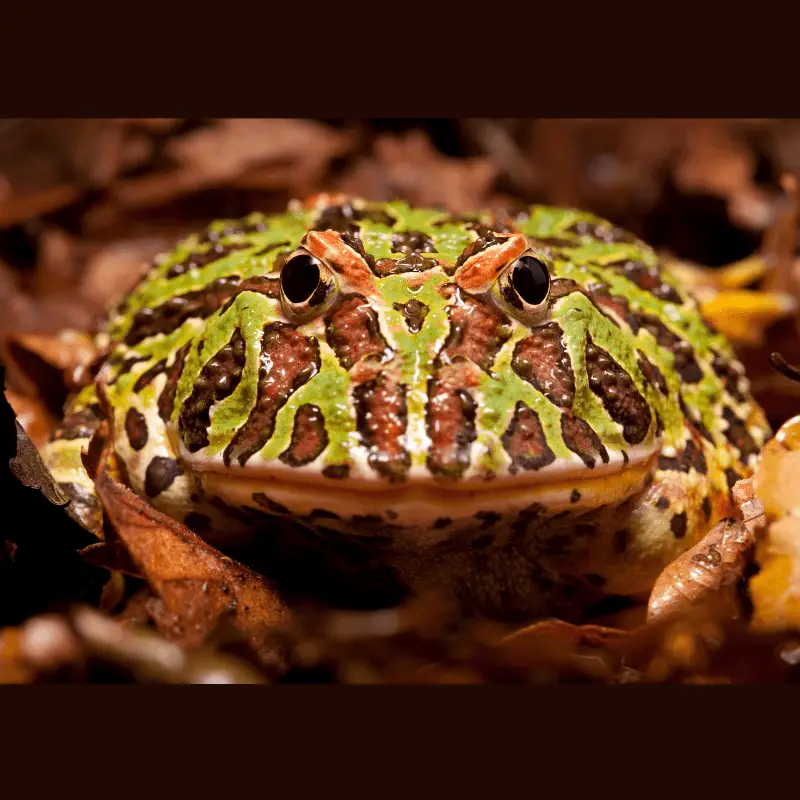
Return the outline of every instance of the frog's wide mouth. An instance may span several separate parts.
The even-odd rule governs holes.
[[[441,517],[461,518],[488,510],[499,512],[527,507],[538,502],[554,513],[564,509],[579,510],[619,503],[642,489],[655,467],[658,449],[650,448],[631,453],[627,461],[611,462],[594,468],[568,469],[572,464],[563,465],[560,470],[548,470],[547,479],[530,480],[530,473],[507,475],[493,479],[447,480],[431,478],[391,483],[380,480],[347,479],[337,480],[322,478],[317,470],[302,475],[296,470],[283,468],[270,471],[242,469],[222,471],[206,469],[200,474],[205,494],[218,496],[235,505],[263,506],[264,498],[296,515],[308,515],[321,508],[343,517],[358,515],[388,515],[409,524],[424,524]]]
[[[234,462],[227,466],[220,456],[209,457],[202,454],[192,454],[180,447],[180,460],[190,470],[227,482],[261,482],[314,487],[314,492],[335,493],[347,490],[392,497],[409,492],[427,489],[450,495],[472,494],[482,492],[495,492],[506,489],[521,489],[568,484],[577,487],[599,479],[607,480],[620,473],[649,468],[654,457],[660,450],[660,441],[633,447],[624,454],[610,451],[607,462],[598,460],[589,465],[576,456],[572,460],[560,459],[539,470],[519,470],[513,473],[505,469],[492,472],[473,466],[459,477],[432,473],[425,464],[413,464],[401,480],[392,481],[380,475],[369,463],[367,454],[356,451],[343,476],[322,464],[316,462],[299,467],[288,465],[277,459],[261,460],[256,455],[242,466]]]

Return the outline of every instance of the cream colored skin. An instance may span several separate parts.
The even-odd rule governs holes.
[[[198,268],[169,278],[169,271],[206,247],[192,238],[164,257],[111,320],[100,341],[111,353],[95,382],[72,401],[73,411],[90,405],[103,384],[114,412],[115,449],[135,492],[146,496],[147,470],[157,456],[179,464],[182,471],[149,502],[179,520],[209,518],[202,535],[222,546],[270,529],[220,511],[214,497],[228,506],[270,512],[254,495],[265,495],[283,518],[314,528],[313,512],[327,512],[323,531],[351,535],[354,517],[374,520],[358,529],[358,536],[388,535],[380,555],[413,589],[429,584],[473,587],[484,562],[494,587],[525,563],[545,572],[556,584],[563,576],[602,584],[601,594],[645,594],[663,566],[698,540],[728,510],[731,475],[748,476],[755,457],[740,448],[761,445],[769,431],[727,342],[704,325],[696,302],[662,269],[656,293],[638,274],[617,268],[626,258],[657,271],[658,258],[650,248],[590,214],[538,206],[502,227],[490,213],[475,216],[487,231],[495,226],[494,243],[474,254],[464,253],[482,232],[439,212],[350,200],[348,208],[367,213],[353,223],[368,258],[336,229],[313,230],[323,213],[346,202],[342,197],[321,196],[278,217],[254,218],[265,230],[218,236],[217,242],[242,246]],[[126,342],[142,308],[157,308],[171,297],[202,290],[221,277],[280,277],[280,266],[299,253],[316,257],[334,286],[332,300],[298,321],[283,298],[245,290],[209,316],[194,316],[134,343]],[[242,464],[224,462],[223,452],[254,410],[259,374],[269,380],[288,366],[263,351],[264,325],[286,322],[320,349],[318,371],[277,410],[272,436]],[[401,481],[390,482],[369,463],[371,449],[359,428],[354,388],[380,376],[407,387],[402,443],[410,461]],[[427,416],[432,375],[446,387],[467,391],[475,406],[474,439],[468,446],[468,465],[459,476],[434,474],[427,461],[437,446]],[[246,355],[239,387],[209,408],[208,446],[188,449],[179,417],[202,369],[237,328],[243,334]],[[632,444],[588,379],[585,357],[588,336],[623,370],[650,416],[645,436]],[[486,369],[464,354],[445,359],[453,309],[473,300],[502,312],[508,334]],[[343,297],[356,293],[364,298],[392,355],[387,361],[370,354],[347,368],[326,328]],[[549,323],[557,323],[574,378],[574,397],[568,406],[552,402],[559,375],[539,373],[538,386],[513,369],[515,347]],[[549,465],[514,470],[504,438],[520,401],[535,413],[553,458]],[[513,307],[498,288],[518,258],[535,255],[548,269],[552,290],[540,304]],[[297,412],[305,404],[315,404],[324,415],[329,445],[310,462],[295,467],[278,458],[290,445]],[[375,261],[406,257],[391,249],[399,234],[411,231],[427,237],[436,251],[423,251],[425,270],[378,275]],[[76,456],[86,437],[53,441],[44,452],[59,482],[92,490]],[[564,440],[562,415],[567,413],[586,421],[609,457],[590,466]],[[188,348],[168,420],[163,419],[157,405],[170,377],[163,371],[143,389],[133,390],[137,380],[162,359],[169,369],[183,346]],[[641,323],[645,315],[685,343],[700,378],[687,382],[678,372],[676,354]],[[418,331],[411,332],[397,306],[417,299],[429,309]],[[135,448],[125,430],[132,408],[146,423],[147,444]],[[663,392],[640,369],[642,356],[659,369],[665,384]],[[537,517],[522,545],[518,540],[522,518],[535,506]],[[702,453],[702,464],[676,466],[689,446]],[[328,478],[324,468],[344,464],[350,469],[347,478]],[[508,577],[515,599],[525,596],[524,577]],[[546,546],[558,534],[571,542],[554,553]],[[729,381],[718,375],[721,360],[734,371]],[[556,281],[575,287],[555,298]],[[124,370],[121,362],[132,357],[142,360]],[[484,341],[468,328],[467,343]],[[491,544],[472,547],[489,531]],[[604,306],[598,287],[613,301]]]

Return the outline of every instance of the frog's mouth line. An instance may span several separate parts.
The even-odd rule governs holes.
[[[254,495],[263,495],[297,513],[309,513],[316,508],[327,508],[341,515],[382,513],[390,508],[401,517],[418,519],[439,516],[464,517],[486,509],[498,510],[525,507],[538,502],[552,511],[588,509],[607,504],[616,504],[641,490],[654,469],[657,453],[651,453],[648,458],[629,462],[623,469],[597,474],[587,469],[570,477],[559,476],[549,481],[508,482],[503,478],[491,481],[433,483],[410,482],[392,485],[374,481],[366,491],[363,483],[354,484],[347,480],[322,486],[318,482],[286,480],[286,473],[269,475],[227,474],[209,471],[202,474],[204,492],[240,505],[254,505]]]
[[[233,464],[225,466],[220,456],[210,457],[190,454],[180,446],[179,460],[189,469],[216,481],[307,487],[310,491],[325,495],[350,491],[382,497],[395,498],[401,495],[428,491],[438,495],[458,496],[509,491],[534,491],[569,485],[573,489],[600,481],[609,481],[619,474],[652,471],[652,461],[660,451],[660,440],[649,445],[630,448],[626,460],[617,452],[612,452],[608,462],[589,467],[579,460],[557,462],[538,471],[520,471],[515,474],[505,473],[489,478],[478,472],[471,472],[460,478],[435,477],[424,465],[413,465],[402,482],[392,483],[378,477],[367,462],[365,454],[359,453],[352,463],[349,477],[338,480],[324,477],[318,464],[310,464],[303,467],[291,467],[276,460],[258,462],[254,457],[244,466]]]

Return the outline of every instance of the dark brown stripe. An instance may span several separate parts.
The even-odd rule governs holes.
[[[288,324],[276,322],[265,326],[263,333],[256,402],[250,414],[223,453],[223,459],[226,466],[236,459],[242,467],[250,457],[261,449],[271,437],[274,429],[276,415],[294,392],[316,375],[320,367],[319,345],[314,338],[305,336]]]
[[[537,470],[550,464],[555,460],[555,455],[548,445],[545,434],[537,414],[522,401],[518,401],[511,421],[501,440],[505,449],[511,458],[512,462],[509,468],[509,472],[514,474],[520,470]]]
[[[177,461],[169,457],[155,456],[148,465],[145,476],[145,493],[148,497],[153,498],[170,488],[175,479],[183,474],[183,470]]]
[[[627,318],[635,333],[641,328],[649,331],[654,337],[660,346],[674,353],[674,368],[684,382],[692,384],[699,382],[702,378],[703,374],[695,358],[693,349],[690,343],[673,333],[658,318],[639,312],[631,312]]]
[[[169,267],[166,274],[166,279],[171,279],[184,274],[189,271],[200,269],[227,256],[232,252],[243,249],[251,245],[241,243],[226,245],[215,243],[205,252],[197,252],[189,254],[183,261],[174,264]],[[199,246],[211,240],[206,238],[198,243]]]
[[[303,404],[296,410],[290,446],[279,456],[281,461],[293,467],[302,466],[312,462],[324,451],[328,444],[328,436],[324,416],[318,406],[310,404]]]
[[[170,419],[174,409],[175,397],[177,387],[184,365],[186,357],[191,347],[192,342],[188,342],[176,352],[172,364],[165,370],[167,378],[161,393],[158,399],[158,410],[160,418],[166,422]]]
[[[652,419],[650,409],[645,399],[636,387],[630,375],[604,350],[595,344],[587,333],[585,350],[586,358],[586,369],[590,388],[602,402],[610,417],[623,428],[623,438],[630,444],[639,444],[646,438]]]
[[[235,292],[240,280],[239,276],[229,276],[215,280],[202,289],[174,296],[157,306],[141,308],[135,312],[132,325],[125,338],[126,345],[133,346],[154,335],[171,333],[191,318],[205,319],[218,310]]]
[[[618,271],[628,280],[644,291],[648,292],[658,299],[682,305],[683,299],[673,287],[663,281],[659,269],[655,267],[649,267],[642,262],[627,260],[626,261],[612,264],[608,266]]]
[[[643,354],[640,352],[637,363],[646,381],[659,390],[665,397],[668,393],[668,389],[666,379],[660,369],[654,364]]]
[[[594,468],[598,456],[606,464],[609,460],[609,454],[599,437],[586,421],[573,415],[571,411],[565,411],[561,418],[561,432],[565,444],[570,450],[578,455],[589,468]]]
[[[689,439],[683,449],[678,453],[677,457],[668,457],[663,455],[659,456],[658,468],[662,470],[674,471],[678,471],[686,473],[693,469],[702,474],[707,474],[707,463],[702,449],[698,447],[692,439]]]
[[[723,418],[728,422],[728,427],[724,432],[725,437],[740,451],[742,460],[746,460],[751,456],[759,454],[759,448],[755,441],[748,431],[744,422],[736,416],[733,410],[727,406],[723,408]]]
[[[148,431],[146,419],[142,413],[132,407],[127,410],[125,421],[125,426],[126,434],[132,448],[136,451],[140,451],[147,444],[148,438]]]
[[[421,329],[429,309],[427,305],[413,298],[405,303],[394,303],[393,308],[402,314],[408,330],[412,333],[418,333]]]
[[[210,409],[216,403],[231,395],[240,382],[246,358],[246,343],[238,327],[234,332],[230,341],[213,356],[202,369],[190,394],[182,404],[179,416],[179,428],[181,437],[189,452],[196,452],[209,444],[208,427],[210,423]]]

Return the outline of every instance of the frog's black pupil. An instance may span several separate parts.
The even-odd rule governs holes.
[[[311,256],[300,254],[286,262],[281,271],[281,284],[284,295],[292,303],[298,304],[308,300],[312,295],[319,284],[320,278],[319,262]]]
[[[550,280],[547,268],[542,262],[531,256],[523,256],[516,261],[511,274],[511,280],[514,288],[521,299],[526,303],[532,305],[537,305],[543,302],[547,296]]]

